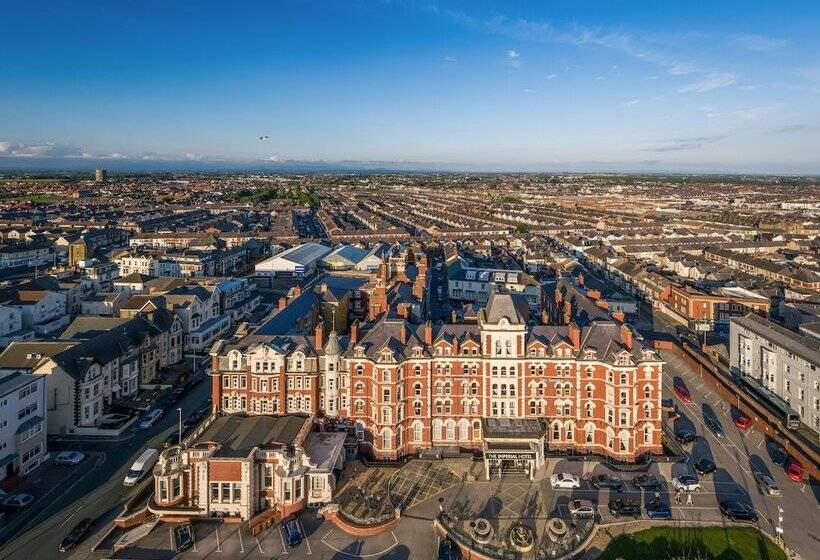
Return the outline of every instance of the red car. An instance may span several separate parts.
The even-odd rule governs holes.
[[[751,419],[746,416],[741,414],[734,420],[734,424],[739,428],[743,430],[747,430],[751,427],[752,423]]]
[[[799,483],[803,482],[805,473],[804,468],[800,464],[793,460],[790,460],[786,468],[786,475],[794,481]]]
[[[692,403],[691,395],[685,387],[679,385],[675,385],[674,390],[675,394],[685,403]]]

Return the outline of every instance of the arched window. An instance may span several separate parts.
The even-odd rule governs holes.
[[[571,396],[572,385],[568,383],[566,383],[563,388],[563,395],[569,397],[567,396]]]
[[[574,426],[572,422],[569,422],[565,424],[565,439],[568,441],[574,441]]]
[[[416,376],[420,376],[422,371],[421,365],[415,365],[414,368],[414,375]]]
[[[644,444],[651,444],[652,442],[652,427],[649,423],[644,426],[643,433],[643,440]]]
[[[416,400],[413,404],[414,414],[416,416],[421,416],[422,412],[422,405],[421,401]]]
[[[620,384],[623,385],[627,384],[627,374],[625,373],[621,373],[620,376]]]
[[[364,371],[364,366],[360,364],[356,366],[356,375],[363,375]]]
[[[609,449],[613,449],[614,445],[614,431],[610,429],[607,429],[606,434],[606,447]]]
[[[455,430],[456,426],[454,420],[448,420],[446,423],[446,440],[455,440]]]
[[[473,422],[473,441],[477,441],[481,439],[481,423],[478,419]]]
[[[416,442],[421,442],[423,438],[423,426],[421,422],[415,422],[413,426],[413,440]]]
[[[443,390],[444,394],[448,395],[451,394],[451,383],[448,381],[443,384]]]
[[[415,383],[414,386],[414,395],[417,396],[421,396],[422,392],[422,387],[421,383]]]
[[[459,421],[459,441],[467,441],[469,438],[469,424],[467,420],[463,419]]]
[[[594,387],[592,384],[588,384],[585,388],[586,394],[586,398],[593,398],[594,392]]]
[[[563,414],[567,416],[572,414],[571,413],[571,406],[570,402],[566,402],[563,406]]]
[[[561,428],[559,423],[554,423],[553,426],[552,439],[556,441],[560,440],[561,438]]]
[[[628,432],[621,432],[619,436],[619,449],[621,452],[625,452],[629,450],[629,436]]]
[[[386,450],[391,449],[392,443],[392,434],[390,430],[386,429],[382,435],[382,448]]]
[[[594,439],[595,427],[593,423],[587,423],[584,428],[585,436],[585,441],[588,445],[594,443]]]
[[[648,419],[652,417],[652,407],[650,403],[646,403],[643,408],[644,410],[644,419]]]
[[[645,385],[643,389],[645,399],[650,399],[651,397],[652,389],[651,385]]]

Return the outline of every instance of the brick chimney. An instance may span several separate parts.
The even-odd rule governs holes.
[[[563,310],[563,320],[564,324],[569,324],[572,319],[572,306],[570,301],[564,301]]]
[[[278,301],[278,307],[280,310],[284,309],[287,305],[288,301],[286,297],[280,297]]]
[[[614,320],[619,323],[624,323],[625,319],[625,315],[623,311],[618,310],[612,312],[611,315],[613,319]]]
[[[358,341],[358,320],[354,320],[350,327],[350,341],[354,346]]]
[[[546,310],[542,310],[541,315],[541,321],[543,325],[549,325],[550,323],[550,319],[549,314]]]
[[[554,293],[554,299],[556,303],[557,304],[561,304],[561,303],[563,299],[563,295],[561,291],[557,289]]]
[[[599,290],[595,289],[588,289],[586,292],[587,297],[592,300],[595,301],[601,298],[601,293]]]
[[[399,338],[400,343],[403,345],[407,343],[407,337],[406,326],[405,321],[402,321],[400,325]]]
[[[620,329],[620,338],[622,343],[627,349],[632,350],[633,348],[633,334],[631,328],[626,324],[621,324]]]
[[[582,287],[584,286],[585,278],[583,274],[584,273],[579,273],[577,280],[579,286]]]
[[[605,300],[599,299],[595,301],[596,306],[602,309],[607,310],[608,308],[608,302]]]
[[[423,332],[424,338],[424,344],[428,346],[432,345],[432,324],[429,320],[425,323]]]
[[[571,322],[569,325],[569,336],[574,350],[579,352],[581,345],[581,330],[575,322]]]
[[[300,296],[302,292],[302,290],[301,286],[297,285],[292,288],[293,292],[293,297],[296,298]]]
[[[324,326],[322,321],[319,321],[316,325],[314,335],[315,339],[314,341],[316,350],[321,350],[323,348],[324,330]]]

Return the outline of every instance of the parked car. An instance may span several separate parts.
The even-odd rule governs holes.
[[[167,403],[168,406],[172,406],[178,403],[181,398],[184,391],[184,387],[175,387],[171,392],[168,398]]]
[[[456,560],[456,556],[455,549],[452,542],[448,539],[442,539],[439,543],[437,554],[437,560]]]
[[[792,480],[799,483],[803,482],[805,475],[805,471],[803,467],[797,462],[790,458],[786,466],[786,475]]]
[[[3,499],[2,504],[3,508],[8,509],[23,509],[29,506],[34,500],[33,495],[25,493],[17,493],[19,494],[8,495]]]
[[[652,519],[671,519],[672,513],[670,506],[666,503],[658,500],[652,500],[646,503],[645,509],[648,517]]]
[[[738,501],[724,501],[719,504],[720,511],[723,515],[733,521],[746,521],[757,522],[758,516],[754,509],[749,504]]]
[[[753,475],[756,482],[761,490],[768,496],[782,496],[781,491],[774,481],[772,477],[764,473],[756,472]]]
[[[681,385],[674,385],[673,391],[677,395],[679,399],[685,403],[691,403],[692,399],[690,394],[687,388]]]
[[[153,426],[163,415],[164,413],[162,409],[153,409],[147,413],[144,419],[140,422],[139,427],[140,430],[146,430]]]
[[[287,546],[290,548],[295,548],[302,542],[303,538],[302,531],[296,518],[291,518],[283,521],[283,529],[286,536]]]
[[[591,482],[595,488],[599,489],[603,488],[607,488],[617,490],[621,488],[623,484],[621,480],[609,475],[605,474],[599,474],[590,478]]]
[[[54,460],[55,464],[62,465],[77,465],[85,459],[85,455],[83,453],[76,451],[64,451],[57,454]]]
[[[778,445],[772,444],[775,445],[771,448],[770,455],[772,460],[774,464],[780,465],[785,467],[788,460],[788,456],[784,449]]]
[[[632,516],[636,518],[640,517],[641,509],[638,503],[633,500],[623,498],[619,498],[614,500],[610,500],[608,505],[610,513],[615,517]]]
[[[693,475],[682,475],[672,479],[672,485],[675,490],[680,490],[689,492],[692,491],[701,490],[698,478]]]
[[[724,433],[720,424],[717,420],[710,416],[705,416],[704,423],[716,437],[720,438],[724,438]]]
[[[696,439],[696,433],[686,429],[682,429],[675,432],[675,437],[677,441],[683,444],[690,443]]]
[[[636,476],[632,479],[632,485],[638,488],[649,489],[661,489],[661,482],[656,476],[652,475],[644,474]]]
[[[716,466],[714,462],[707,458],[702,458],[694,463],[693,468],[698,474],[702,476],[710,474],[716,470]]]
[[[574,489],[580,487],[580,479],[575,475],[568,473],[558,473],[551,475],[550,480],[552,488],[556,489],[560,488],[565,489]]]
[[[577,499],[569,501],[568,510],[572,518],[594,518],[597,512],[597,508],[594,503],[588,500]]]
[[[740,413],[734,420],[735,425],[742,430],[747,430],[751,427],[752,423],[750,418]]]
[[[66,552],[76,546],[87,534],[90,530],[93,523],[90,518],[84,518],[74,526],[70,532],[65,536],[61,543],[59,548],[60,552]]]

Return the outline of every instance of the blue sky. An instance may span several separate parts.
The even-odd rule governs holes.
[[[0,166],[35,167],[56,162],[187,162],[276,165],[285,161],[374,161],[452,169],[710,171],[820,173],[820,3],[779,1],[544,1],[532,2],[433,1],[193,2],[178,1],[65,2],[5,2],[0,27],[5,52],[0,61]]]

